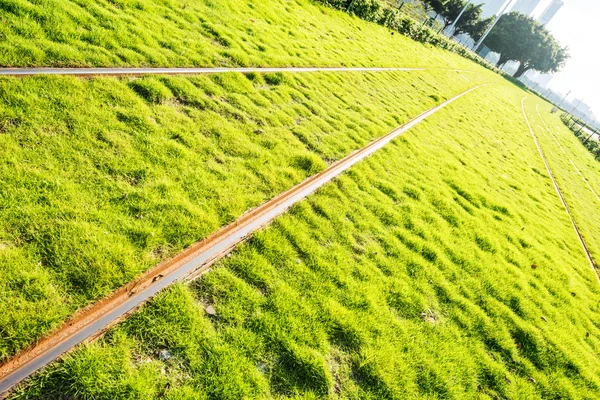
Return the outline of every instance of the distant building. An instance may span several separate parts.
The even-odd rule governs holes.
[[[541,73],[537,71],[533,70],[529,70],[519,79],[529,86],[539,91],[544,91],[548,90],[550,81],[553,79],[553,75],[548,73]]]
[[[589,114],[593,114],[590,106],[586,103],[581,100],[576,100],[572,102],[571,103],[575,109],[575,113],[579,114],[580,117],[588,116]]]
[[[562,7],[565,3],[561,0],[552,0],[550,4],[544,11],[538,20],[544,26],[548,24]]]
[[[536,82],[540,84],[539,85],[546,88],[549,87],[549,83],[550,83],[554,76],[551,74],[545,73],[547,74],[541,74],[536,78]]]
[[[543,0],[518,0],[514,5],[511,10],[511,12],[519,12],[529,16],[531,16],[536,8],[541,2]]]
[[[474,4],[483,4],[482,9],[482,18],[487,18],[497,14],[503,10],[504,6],[513,0],[486,0],[484,1],[474,1]]]

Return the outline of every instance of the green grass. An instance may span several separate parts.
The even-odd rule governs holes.
[[[417,43],[406,37],[324,6],[316,5],[308,0],[196,0],[192,1],[156,0],[48,0],[40,1],[18,0],[3,0],[0,4],[0,66],[7,66],[319,66],[421,66],[437,68],[477,68],[471,63],[457,55]]]
[[[0,80],[0,362],[34,341],[78,310],[254,207],[425,110],[470,87],[489,80],[495,83],[455,102],[300,203],[193,284],[172,286],[99,341],[80,348],[32,379],[11,398],[153,399],[296,398],[595,398],[600,388],[599,287],[536,151],[521,112],[523,92],[472,62],[306,0],[132,1],[7,0],[0,3],[0,66],[421,66],[432,71],[407,73],[231,74],[215,76],[75,79],[61,76]],[[600,170],[591,156],[542,102],[542,114],[568,153],[566,158],[535,112],[536,99],[526,103],[531,122],[594,256],[600,261],[600,224],[595,197],[570,164],[570,157],[598,194]],[[449,67],[472,70],[461,74],[442,70]],[[208,304],[216,308],[216,317],[204,312]]]
[[[409,398],[595,398],[600,387],[599,287],[541,162],[521,114],[520,100],[524,93],[510,85],[492,85],[464,97],[330,183],[262,231],[195,283],[171,287],[97,343],[84,346],[32,380],[28,387],[14,394],[12,398],[73,397],[85,399],[210,398]],[[214,318],[203,310],[210,304],[217,310]]]
[[[343,73],[251,75],[233,74],[192,77],[148,77],[140,79],[87,79],[47,77],[0,80],[0,173],[3,188],[0,192],[0,318],[0,360],[5,359],[57,325],[77,309],[101,297],[163,259],[211,233],[248,210],[324,168],[330,162],[339,159],[430,107],[492,76],[439,71],[407,73]]]

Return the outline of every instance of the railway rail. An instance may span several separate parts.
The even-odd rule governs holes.
[[[525,102],[526,96],[521,100],[522,111],[531,135],[537,148],[538,152],[544,163],[548,174],[551,179],[554,188],[562,204],[570,219],[575,232],[583,249],[587,259],[599,283],[600,283],[600,277],[598,273],[597,267],[592,255],[583,237],[572,213],[566,202],[561,190],[552,172],[549,164],[535,134],[525,109]]]
[[[121,287],[108,297],[78,312],[55,331],[29,348],[21,352],[0,367],[0,398],[6,397],[15,385],[81,343],[87,342],[100,336],[108,329],[134,311],[162,290],[177,282],[194,279],[210,269],[215,262],[230,252],[254,232],[266,225],[293,205],[306,197],[358,162],[374,153],[416,125],[453,102],[488,83],[473,87],[428,110],[382,137],[331,165],[323,171],[309,178],[258,207],[248,212],[229,225],[222,228],[205,239],[193,245],[174,257],[163,262],[143,274],[136,280]]]
[[[209,68],[148,68],[117,67],[113,68],[0,68],[0,77],[5,76],[21,77],[34,76],[77,76],[81,77],[90,76],[137,76],[157,74],[164,75],[186,75],[205,74],[236,73],[275,73],[279,72],[298,73],[323,72],[401,72],[424,71],[433,70],[429,68],[410,67],[406,68],[398,67],[391,67],[387,68],[383,67],[244,67],[222,68],[217,67]],[[468,70],[450,69],[443,69],[437,68],[434,70],[439,70],[459,72],[472,72]]]

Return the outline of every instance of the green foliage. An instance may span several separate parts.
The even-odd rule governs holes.
[[[592,138],[591,130],[587,129],[584,129],[583,122],[577,120],[573,118],[568,114],[564,113],[561,117],[562,122],[566,125],[581,142],[591,153],[595,156],[596,160],[600,160],[600,146],[597,141]]]
[[[447,4],[449,0],[423,0],[422,3],[424,5],[426,9],[434,12],[439,15],[444,13],[445,9],[446,11]]]
[[[480,19],[473,24],[468,25],[465,31],[474,41],[478,42],[494,21],[496,17],[492,16],[485,19]]]
[[[442,19],[443,17],[445,27],[450,26],[457,18],[467,4],[465,0],[449,0],[444,6],[441,13]],[[480,18],[481,12],[481,5],[474,6],[471,2],[462,15],[456,26],[457,30],[461,26],[466,26],[475,22]]]
[[[163,293],[97,343],[84,346],[22,387],[12,398],[150,399],[324,397],[369,398],[437,397],[458,398],[593,398],[598,391],[598,287],[539,159],[520,114],[521,91],[507,85],[493,85],[464,98],[338,178],[259,233],[195,284],[176,286]],[[13,0],[0,4],[3,64],[10,65],[333,65],[428,65],[439,70],[420,73],[270,75],[78,79],[55,77],[0,80],[0,143],[2,187],[0,194],[0,357],[4,359],[49,331],[73,312],[271,197],[455,93],[496,77],[453,55],[394,36],[352,17],[302,1],[243,2],[231,0],[184,3],[155,1],[70,2]],[[591,193],[565,157],[550,160],[596,259],[600,256],[600,225]],[[378,21],[426,43],[454,50],[450,41],[387,9]],[[590,156],[570,134],[558,137],[595,187],[600,172]],[[556,153],[553,140],[532,116],[543,146]],[[450,67],[475,71],[463,74],[441,70]],[[203,312],[209,304],[217,310],[214,317]]]
[[[196,282],[168,289],[95,344],[86,345],[30,381],[12,398],[74,397],[86,399],[157,398],[343,398],[366,399],[399,398],[595,398],[600,386],[599,369],[600,330],[597,321],[600,288],[547,176],[534,171],[544,169],[520,112],[522,91],[510,85],[492,85],[460,99],[324,187],[258,233]],[[550,158],[558,178],[569,184],[570,202],[580,196],[589,202],[586,185],[566,172],[559,157]],[[550,155],[558,149],[552,138],[542,130],[532,100],[525,104],[539,139]],[[568,150],[591,158],[571,134],[559,137]],[[582,171],[600,177],[600,169],[595,162]],[[593,209],[596,205],[574,204],[579,213]],[[586,227],[593,236],[599,224],[596,218]],[[217,311],[213,316],[204,311],[209,304]],[[171,358],[159,357],[166,350]]]
[[[364,20],[376,22],[381,18],[381,14],[383,7],[382,3],[378,0],[351,0],[351,6],[348,10]]]
[[[455,36],[464,33],[465,33],[475,40],[478,40],[492,21],[491,17],[485,20],[481,19],[483,4],[474,5],[474,4],[470,2],[455,26],[455,30],[451,33]],[[466,0],[450,0],[446,5],[444,12],[442,14],[446,27],[452,24],[460,14],[466,4]]]
[[[531,17],[517,12],[512,12],[501,16],[496,25],[485,40],[485,44],[492,50],[501,54],[498,67],[510,60],[517,61],[521,64],[513,77],[517,78],[527,71],[533,69],[543,73],[559,71],[564,65],[569,57],[567,48],[561,46],[547,29]]]
[[[346,11],[357,16],[362,19],[369,21],[378,21],[384,8],[385,8],[383,4],[380,0],[318,0],[322,3],[340,10]]]

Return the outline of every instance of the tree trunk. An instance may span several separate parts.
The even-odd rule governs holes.
[[[509,61],[508,58],[502,55],[501,55],[499,60],[498,61],[496,65],[496,67],[500,69],[504,64]]]
[[[521,63],[513,76],[515,78],[519,78],[526,72],[530,69],[532,68],[528,66],[523,63]]]

